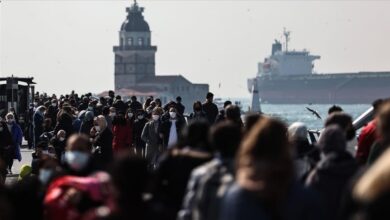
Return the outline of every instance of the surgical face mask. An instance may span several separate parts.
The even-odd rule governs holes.
[[[40,179],[41,183],[45,184],[48,183],[48,182],[51,177],[53,173],[54,172],[50,169],[41,169],[39,172],[39,181]]]
[[[176,118],[176,112],[169,112],[170,117],[172,118]]]
[[[133,117],[133,113],[129,113],[127,114],[129,118],[132,118]]]
[[[116,115],[116,113],[115,112],[111,112],[110,115],[111,117],[115,117]]]
[[[84,169],[86,167],[89,160],[89,156],[87,153],[76,151],[67,151],[64,156],[65,162],[68,164],[70,168],[76,171],[80,171]]]
[[[152,115],[152,119],[155,121],[157,121],[159,119],[159,115]]]
[[[88,107],[87,110],[92,111],[93,111],[93,107]]]
[[[56,103],[52,103],[52,106],[55,107],[58,105]]]
[[[66,139],[64,137],[60,137],[59,140],[60,141],[62,142]]]
[[[143,115],[139,115],[137,118],[141,120],[142,119],[145,117]]]
[[[14,119],[8,119],[6,120],[8,124],[12,124],[14,121]]]
[[[94,126],[96,131],[100,132],[98,131],[100,131],[100,126]]]

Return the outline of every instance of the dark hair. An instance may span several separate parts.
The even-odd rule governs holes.
[[[355,135],[355,130],[352,124],[352,117],[349,115],[345,113],[341,112],[335,112],[328,116],[328,117],[325,122],[325,127],[327,127],[331,125],[338,125],[341,129],[345,131],[346,137],[348,141],[353,139],[353,138]]]
[[[340,106],[336,105],[331,106],[328,110],[328,115],[329,115],[335,112],[342,112],[343,110]]]
[[[201,109],[199,110],[202,110],[202,103],[199,101],[195,101],[193,104],[193,110],[194,112],[197,105],[200,106]]]
[[[230,105],[232,105],[232,102],[228,100],[224,102],[223,107],[224,108],[225,108]]]
[[[242,136],[241,127],[234,123],[229,121],[224,121],[220,123],[219,123],[214,127],[211,129],[210,134],[210,138],[209,136],[211,146],[217,151],[220,152],[221,156],[224,157],[232,158],[234,157],[239,146],[241,141]]]
[[[210,92],[208,92],[206,96],[207,99],[214,97],[214,94]]]
[[[180,142],[182,146],[189,146],[195,148],[200,148],[207,151],[211,151],[209,144],[208,137],[210,127],[209,124],[206,120],[196,120],[190,122],[187,127],[185,127],[182,133],[181,141]]]
[[[176,99],[176,101],[181,102],[182,100],[183,99],[179,96],[177,96]]]
[[[120,114],[116,115],[113,119],[112,124],[113,126],[117,125],[122,126],[126,126],[127,123],[124,115],[123,114]]]
[[[102,113],[104,116],[109,115],[110,111],[110,108],[108,106],[104,106],[102,112]]]
[[[374,110],[374,114],[376,114],[380,108],[384,101],[383,99],[379,99],[375,100],[372,104],[373,110]]]
[[[258,121],[261,117],[262,119],[262,115],[258,113],[249,113],[245,115],[245,120],[244,118],[245,124],[244,129],[244,133],[248,133]]]
[[[230,120],[242,126],[241,113],[241,111],[239,107],[235,105],[230,105],[226,108],[225,112],[227,121],[228,120]]]

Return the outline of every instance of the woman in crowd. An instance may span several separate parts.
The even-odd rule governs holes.
[[[88,135],[90,134],[90,130],[93,128],[94,124],[93,119],[94,121],[94,115],[93,111],[87,111],[86,110],[85,115],[81,124],[80,131],[79,133]]]
[[[22,144],[23,137],[23,133],[21,127],[16,122],[13,114],[9,112],[6,116],[6,119],[7,127],[10,132],[12,136],[13,146],[9,149],[8,154],[8,160],[6,161],[9,174],[10,173],[12,173],[13,160],[16,159],[20,162],[22,159],[20,148]]]
[[[3,122],[1,118],[0,119],[0,173],[1,177],[0,180],[0,184],[5,182],[5,178],[8,172],[7,170],[6,161],[8,161],[9,153],[11,151],[13,144],[12,136],[10,131],[8,129],[6,122]]]
[[[153,109],[152,114],[152,120],[147,123],[146,124],[143,130],[141,135],[141,139],[146,143],[146,156],[145,156],[148,161],[149,165],[151,169],[154,169],[157,164],[157,160],[160,153],[162,149],[162,140],[160,136],[160,132],[161,122],[160,118],[163,113],[163,112],[162,108],[158,108]]]
[[[190,114],[189,119],[192,120],[207,120],[207,116],[205,112],[203,111],[202,104],[200,101],[197,101],[193,103],[193,112]]]
[[[237,157],[236,183],[230,188],[224,199],[222,206],[220,220],[239,220],[243,219],[247,220],[256,219],[311,219],[315,220],[322,219],[322,214],[319,203],[317,198],[295,181],[294,174],[293,161],[291,155],[286,126],[278,120],[264,117],[254,127],[242,144]]]
[[[113,151],[112,146],[113,140],[113,136],[112,132],[108,129],[107,124],[107,123],[104,116],[100,115],[94,118],[94,128],[91,128],[95,131],[94,140],[93,138],[94,153],[94,157],[100,168],[105,169],[108,164],[112,161],[113,157]]]
[[[145,156],[145,146],[146,146],[145,142],[141,139],[142,132],[145,126],[148,121],[145,117],[146,112],[142,110],[138,110],[136,118],[134,122],[133,131],[133,144],[136,150],[136,154],[141,157],[144,158]]]
[[[113,143],[112,145],[114,153],[117,154],[126,150],[128,151],[132,145],[132,128],[130,123],[128,123],[124,115],[122,114],[118,114],[118,115],[114,117],[114,119],[112,123],[113,127],[112,126],[113,139]]]
[[[47,109],[43,106],[39,106],[36,110],[33,117],[34,136],[34,146],[35,146],[39,143],[40,139],[40,137],[44,131],[43,126],[44,117],[44,113],[46,110]]]

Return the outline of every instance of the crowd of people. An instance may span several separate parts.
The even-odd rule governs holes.
[[[299,121],[288,125],[278,119],[259,113],[248,113],[242,116],[240,108],[227,100],[221,110],[213,103],[213,93],[207,93],[205,102],[195,101],[191,110],[186,110],[179,97],[168,103],[162,103],[160,99],[151,97],[141,104],[134,95],[128,102],[110,90],[108,97],[95,98],[90,93],[80,97],[74,93],[57,97],[37,94],[27,114],[28,124],[24,130],[19,126],[17,116],[11,109],[0,121],[0,219],[6,220],[27,219],[85,220],[94,219],[224,220],[259,219],[269,220],[328,219],[389,219],[390,213],[387,208],[390,201],[390,134],[390,100],[378,100],[373,103],[375,118],[360,131],[355,156],[347,148],[348,143],[356,138],[356,132],[350,116],[337,106],[331,107],[318,141],[309,138],[308,127]],[[31,164],[23,164],[16,182],[10,184],[4,182],[12,172],[12,164],[15,159],[21,161],[21,148],[23,137],[28,141],[28,148],[33,149]]]

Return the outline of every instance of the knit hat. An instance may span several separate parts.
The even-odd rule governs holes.
[[[25,164],[25,165],[22,166],[19,173],[20,173],[18,177],[18,181],[22,180],[25,177],[31,174],[32,173],[32,169],[31,166]]]

